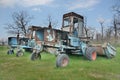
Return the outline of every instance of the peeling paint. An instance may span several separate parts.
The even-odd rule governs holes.
[[[55,37],[54,31],[48,30],[47,31],[48,35],[47,36],[48,41],[52,41],[56,38]],[[52,31],[52,35],[51,33]]]

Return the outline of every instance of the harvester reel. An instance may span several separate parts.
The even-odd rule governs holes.
[[[111,58],[115,57],[115,55],[110,53],[109,54],[107,53],[106,55],[108,59],[112,59]],[[106,49],[105,48],[105,50],[106,50]]]
[[[34,60],[41,59],[41,55],[40,52],[35,52],[37,51],[33,52],[31,56],[31,60]]]
[[[64,54],[60,54],[57,56],[56,63],[56,67],[66,67],[69,63],[69,59],[68,55]]]
[[[116,53],[116,49],[111,45],[108,43],[106,49],[105,47],[105,51],[107,58],[111,58],[115,57]]]
[[[88,47],[86,50],[86,52],[84,56],[89,60],[93,61],[94,59],[95,61],[97,56],[96,49],[93,47]]]

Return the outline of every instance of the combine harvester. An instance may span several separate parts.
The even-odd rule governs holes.
[[[116,49],[109,44],[111,43],[107,43],[103,45],[96,45],[88,44],[90,37],[86,37],[84,27],[84,17],[80,15],[73,12],[68,13],[63,15],[62,26],[61,30],[52,28],[51,23],[50,23],[48,27],[33,26],[29,29],[31,32],[30,36],[29,36],[31,39],[28,44],[29,44],[30,48],[32,45],[33,51],[31,55],[31,60],[37,60],[35,59],[41,58],[41,51],[45,50],[56,55],[57,57],[56,62],[56,66],[59,67],[64,67],[68,65],[69,61],[69,56],[66,54],[76,54],[83,55],[87,59],[91,61],[97,60],[96,59],[98,54],[99,55],[104,55],[108,57],[109,58],[113,58],[116,54]]]

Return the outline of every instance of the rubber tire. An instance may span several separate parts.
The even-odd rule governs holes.
[[[17,51],[16,56],[19,57],[24,55],[23,51],[22,50],[18,50],[20,51]]]
[[[12,49],[11,51],[11,49],[7,51],[8,56],[10,54],[14,54],[14,50]]]
[[[96,60],[97,56],[96,49],[93,47],[88,47],[86,50],[86,52],[84,56],[89,60],[92,61]],[[93,59],[93,57],[94,57],[94,58]]]
[[[60,54],[57,56],[56,63],[56,67],[66,67],[69,63],[69,59],[68,55],[64,54]]]
[[[32,61],[39,59],[41,59],[41,55],[39,51],[39,53],[33,52],[31,55],[31,60],[34,60]]]

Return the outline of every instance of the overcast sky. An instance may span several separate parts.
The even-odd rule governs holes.
[[[62,15],[69,12],[75,12],[82,15],[87,17],[87,25],[89,26],[96,27],[99,31],[100,27],[100,24],[98,23],[98,19],[104,19],[105,21],[105,26],[110,25],[111,25],[111,21],[113,16],[113,13],[111,8],[114,4],[114,0],[0,0],[0,38],[4,38],[10,35],[6,33],[6,29],[5,31],[4,27],[6,23],[10,23],[12,22],[12,18],[11,16],[13,12],[23,11],[27,11],[29,15],[33,16],[34,17],[31,22],[31,25],[41,26],[45,26],[47,25],[46,22],[48,15],[51,15],[53,20],[58,22],[58,26],[56,27],[60,28],[62,24]]]

